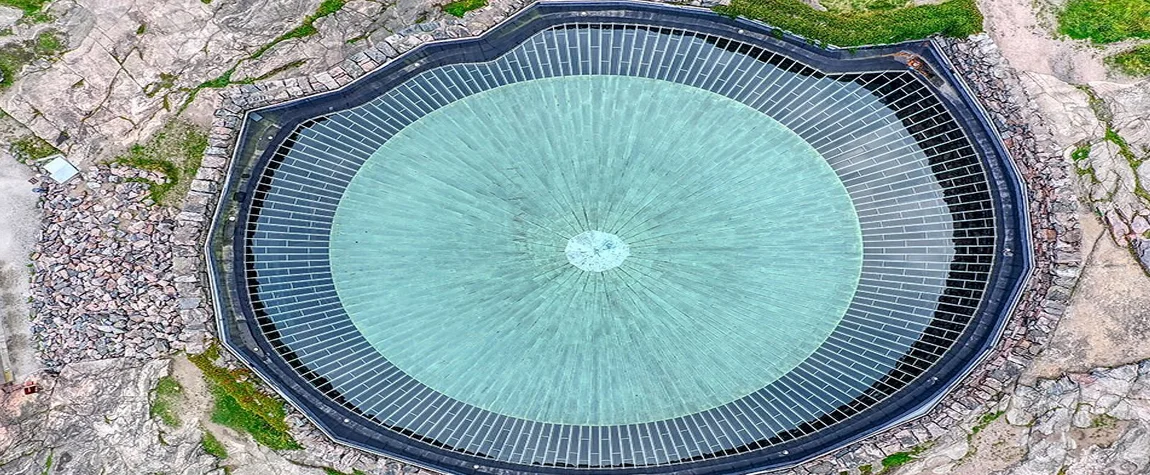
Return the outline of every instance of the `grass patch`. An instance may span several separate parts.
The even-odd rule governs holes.
[[[480,8],[487,5],[487,0],[459,0],[443,5],[442,10],[446,13],[458,17],[463,17],[466,12]]]
[[[59,153],[59,150],[49,143],[34,135],[25,135],[11,142],[9,150],[21,164],[39,160],[50,156]]]
[[[1150,38],[1150,1],[1144,0],[1070,0],[1062,11],[1058,13],[1059,32],[1076,39],[1087,39],[1100,44],[1112,43],[1130,38]]]
[[[162,182],[148,182],[150,198],[157,203],[175,205],[184,197],[198,169],[207,145],[207,135],[191,124],[180,122],[173,122],[166,125],[146,144],[136,144],[130,147],[127,154],[117,157],[114,162],[136,168],[155,172],[165,176]]]
[[[281,42],[286,40],[311,36],[318,32],[314,25],[314,22],[324,17],[334,14],[342,9],[346,4],[348,0],[324,0],[313,14],[309,15],[303,19],[300,25],[257,49],[248,59],[255,59],[260,57],[270,49]]]
[[[951,0],[935,5],[925,5],[885,10],[842,12],[818,11],[798,0],[733,0],[729,6],[718,6],[713,9],[720,14],[745,17],[762,21],[776,27],[791,31],[814,41],[846,47],[897,42],[925,38],[935,34],[957,37],[965,37],[981,31],[983,18],[974,0]]]
[[[819,3],[830,11],[840,12],[857,11],[866,11],[889,10],[905,7],[909,3],[905,0],[821,0]]]
[[[226,448],[210,431],[204,430],[201,442],[201,446],[206,453],[218,459],[222,460],[228,458],[228,453]]]
[[[49,30],[39,33],[34,39],[8,44],[0,48],[0,71],[3,75],[0,85],[0,90],[7,88],[14,82],[25,66],[39,59],[52,59],[66,50],[66,43],[58,32]]]
[[[201,354],[189,356],[190,360],[202,371],[210,387],[215,400],[211,417],[212,421],[252,435],[257,442],[270,448],[279,450],[296,449],[302,448],[288,433],[283,402],[260,391],[253,381],[254,375],[246,369],[227,370],[212,363],[219,355],[219,347],[214,345]]]
[[[1125,74],[1132,76],[1146,76],[1150,75],[1150,45],[1143,45],[1130,50],[1125,51],[1106,58],[1106,63],[1112,67]]]
[[[179,415],[175,412],[175,406],[179,399],[182,392],[182,387],[172,376],[166,376],[159,379],[153,393],[153,400],[150,409],[150,416],[159,420],[166,425],[173,427],[180,425]]]

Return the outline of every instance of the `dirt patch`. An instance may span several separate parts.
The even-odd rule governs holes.
[[[1026,454],[1025,442],[1028,428],[1011,425],[1003,418],[999,418],[982,429],[970,438],[970,446],[967,457],[958,464],[954,471],[954,475],[981,475],[1007,469],[1023,460]]]
[[[999,46],[1004,56],[1014,68],[1054,76],[1064,81],[1077,84],[1106,80],[1131,83],[1138,79],[1117,77],[1110,73],[1104,63],[1105,55],[1117,52],[1130,46],[1124,43],[1112,45],[1102,48],[1091,46],[1088,42],[1055,37],[1056,24],[1055,14],[1061,7],[1061,2],[1054,0],[979,0],[979,6],[985,17],[985,29]]]
[[[1091,427],[1081,428],[1072,428],[1069,433],[1070,437],[1075,441],[1074,449],[1071,450],[1071,457],[1080,458],[1089,448],[1094,447],[1108,448],[1118,441],[1131,425],[1131,421],[1111,420],[1101,417],[1095,419],[1095,423]]]

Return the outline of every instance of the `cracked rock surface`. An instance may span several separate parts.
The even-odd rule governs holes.
[[[296,76],[324,71],[396,30],[423,20],[444,15],[430,0],[350,0],[342,10],[314,22],[315,34],[286,40],[265,49],[316,11],[322,0],[259,0],[138,2],[134,0],[57,0],[49,9],[58,19],[50,25],[16,28],[16,36],[0,39],[0,43],[31,38],[38,31],[49,28],[63,32],[69,50],[55,61],[42,61],[26,69],[17,82],[0,96],[0,107],[41,137],[56,144],[76,163],[91,163],[114,156],[131,144],[146,139],[188,105],[182,116],[206,127],[216,99],[211,89],[197,90],[200,85],[218,79],[234,68],[230,80],[236,81]],[[4,23],[4,12],[0,10],[0,24]]]
[[[1027,475],[1078,474],[1142,474],[1150,471],[1150,360],[1141,363],[1069,374],[1053,379],[1038,380],[1035,384],[1018,386],[986,420],[950,432],[938,439],[935,446],[910,463],[894,471],[896,475],[927,474],[1004,474]]]
[[[150,393],[157,380],[168,372],[169,360],[154,360],[143,364],[125,359],[108,359],[67,365],[57,378],[40,378],[41,393],[25,395],[19,390],[0,395],[0,473],[9,474],[130,474],[160,473],[193,475],[212,472],[216,460],[200,450],[200,434],[198,430],[164,432],[162,440],[158,423],[149,418]]]

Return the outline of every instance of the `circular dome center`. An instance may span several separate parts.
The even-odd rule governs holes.
[[[527,81],[484,91],[447,104],[403,128],[358,169],[335,210],[329,253],[335,287],[352,323],[379,353],[412,379],[449,398],[503,415],[539,422],[604,426],[660,421],[716,408],[757,391],[788,374],[825,342],[843,317],[857,287],[863,262],[860,222],[844,185],[823,157],[798,135],[759,111],[715,93],[659,80],[613,76],[579,76]]]
[[[571,264],[580,269],[591,272],[603,272],[620,266],[630,255],[630,247],[616,235],[596,230],[591,230],[579,234],[573,237],[568,241],[565,251],[566,257]]]

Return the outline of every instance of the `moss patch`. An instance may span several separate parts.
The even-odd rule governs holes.
[[[907,451],[899,452],[890,455],[884,458],[881,462],[884,472],[904,465],[916,459],[917,455],[925,451],[927,447],[920,445],[921,446],[916,446]]]
[[[442,10],[446,13],[458,17],[463,17],[466,12],[480,8],[487,5],[487,0],[459,0],[443,5]]]
[[[3,75],[0,85],[0,90],[7,88],[12,84],[22,71],[24,67],[39,59],[53,59],[66,50],[66,42],[57,31],[47,30],[38,34],[35,38],[21,42],[10,43],[0,47],[0,71]]]
[[[270,448],[279,450],[298,449],[302,447],[289,435],[285,416],[284,403],[278,399],[260,391],[254,381],[254,375],[246,369],[230,370],[216,366],[213,362],[219,357],[219,347],[214,345],[201,354],[189,356],[189,360],[203,372],[215,400],[211,416],[212,421],[252,435],[257,442]]]
[[[43,7],[51,0],[0,0],[0,5],[16,8],[22,11],[26,20],[35,23],[41,23],[49,21],[53,18],[50,15],[43,11]]]
[[[1144,0],[1070,0],[1062,11],[1058,13],[1059,32],[1076,39],[1087,39],[1100,44],[1112,43],[1130,38],[1150,38],[1150,1]]]
[[[164,179],[159,182],[146,181],[149,185],[150,198],[157,203],[175,206],[185,196],[192,180],[199,168],[202,156],[207,146],[207,135],[196,127],[186,122],[171,122],[162,129],[148,142],[131,146],[126,154],[116,158],[113,162],[141,169],[152,171],[163,175]]]
[[[965,37],[981,31],[983,18],[974,0],[951,0],[935,5],[925,5],[887,10],[878,10],[843,12],[817,11],[799,0],[733,0],[729,6],[714,7],[716,12],[732,16],[743,16],[762,21],[776,27],[791,31],[814,41],[846,47],[897,42],[924,38],[936,34],[957,37]]]
[[[367,475],[362,471],[357,469],[352,472],[343,472],[333,468],[329,467],[323,467],[322,469],[326,475]]]
[[[1091,147],[1083,145],[1084,146],[1078,146],[1071,154],[1071,159],[1075,162],[1079,162],[1088,159],[1090,154]]]
[[[977,423],[972,427],[970,435],[968,436],[968,440],[979,433],[996,420],[1000,418],[1004,413],[1004,411],[996,411],[985,414],[981,416]]]
[[[9,146],[9,150],[17,160],[22,163],[26,163],[39,160],[58,153],[60,151],[44,140],[34,135],[25,135],[11,142]]]
[[[180,425],[180,419],[175,410],[176,405],[180,399],[182,392],[182,387],[172,376],[166,376],[159,379],[153,393],[153,398],[150,410],[150,416],[157,419],[166,425],[173,427]]]
[[[218,459],[222,460],[228,458],[228,453],[226,447],[209,431],[204,430],[201,442],[201,446],[206,453]]]

